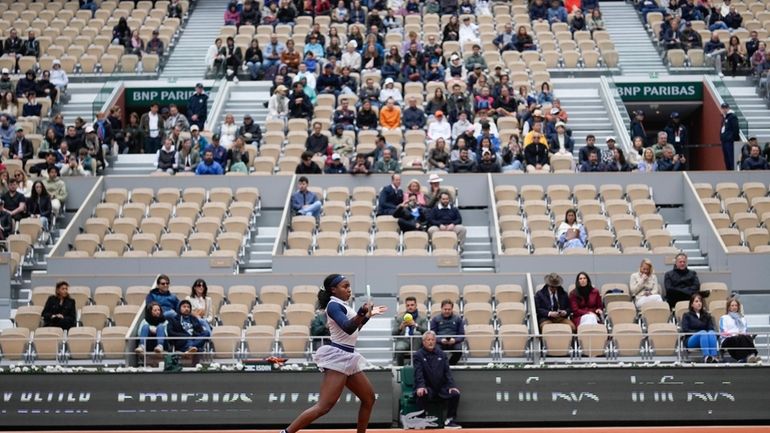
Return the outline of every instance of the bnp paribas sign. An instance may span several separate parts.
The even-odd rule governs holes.
[[[702,82],[664,82],[632,83],[625,82],[621,83],[616,83],[618,93],[624,102],[655,101],[670,101],[674,102],[685,101],[702,101],[703,95],[703,86]]]

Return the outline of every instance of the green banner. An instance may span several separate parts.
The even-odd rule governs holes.
[[[625,102],[654,101],[702,101],[703,97],[703,82],[660,82],[638,83],[615,83],[620,97]]]
[[[184,86],[180,87],[158,87],[136,88],[127,88],[125,91],[125,101],[126,107],[136,107],[149,106],[153,101],[159,103],[160,106],[167,106],[173,104],[185,106],[191,95],[195,93],[195,86]],[[203,87],[206,92],[210,91],[210,87]]]

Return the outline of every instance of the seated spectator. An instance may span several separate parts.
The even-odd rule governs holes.
[[[25,137],[24,131],[22,126],[18,126],[14,129],[16,130],[16,135],[10,144],[9,155],[11,159],[21,160],[22,164],[26,164],[26,161],[34,157],[34,150],[31,141]]]
[[[191,307],[192,315],[198,318],[204,328],[210,332],[215,319],[213,313],[212,298],[207,296],[208,288],[204,279],[196,279],[192,285],[191,294],[186,297],[186,300],[191,303]]]
[[[743,68],[748,59],[748,55],[744,46],[740,42],[739,38],[734,35],[730,37],[727,48],[726,58],[731,69],[731,73],[733,77],[735,76],[739,67]],[[738,15],[739,19],[740,15]]]
[[[380,126],[385,130],[395,130],[400,128],[401,124],[401,110],[396,106],[393,98],[388,98],[384,107],[380,110],[379,114]]]
[[[182,6],[180,0],[172,0],[169,4],[167,8],[167,18],[175,18],[182,19],[184,14]],[[249,4],[251,3],[246,3]]]
[[[451,352],[448,365],[456,365],[462,357],[462,344],[465,339],[464,319],[458,315],[454,314],[454,302],[449,299],[441,300],[441,311],[431,319],[429,329],[435,333],[438,343],[442,351]]]
[[[301,156],[301,161],[297,166],[295,170],[295,174],[322,174],[322,170],[313,160],[314,154],[309,151],[305,151]]]
[[[112,44],[126,46],[131,36],[131,31],[128,26],[127,21],[125,17],[121,17],[118,22],[118,24],[113,27],[112,36]]]
[[[535,295],[535,300],[537,319],[541,332],[545,324],[558,323],[568,324],[572,328],[573,332],[576,330],[575,323],[570,320],[571,313],[568,295],[562,286],[563,279],[556,273],[551,273],[545,276],[545,284]]]
[[[513,31],[511,22],[506,22],[504,25],[504,31],[497,35],[493,41],[493,44],[501,51],[516,38],[516,36]]]
[[[459,27],[459,31],[458,35],[461,46],[467,43],[480,43],[478,25],[470,21],[472,20],[467,15],[463,17],[463,22]]]
[[[569,301],[572,312],[572,321],[577,329],[584,324],[599,324],[603,322],[603,303],[599,291],[594,287],[588,274],[584,272],[579,272],[576,278],[575,285],[575,289],[569,293]]]
[[[319,217],[322,209],[322,204],[316,195],[316,194],[308,190],[309,181],[307,177],[301,176],[298,180],[298,188],[296,192],[292,194],[291,203],[294,214],[298,215]]]
[[[146,43],[145,48],[145,52],[148,54],[154,54],[160,57],[164,56],[164,45],[163,41],[159,37],[159,30],[153,30],[151,39]],[[229,56],[225,62],[228,63],[230,62]],[[153,72],[152,70],[147,72]],[[240,51],[240,48],[237,49]]]
[[[154,165],[159,172],[165,172],[169,174],[174,174],[177,168],[177,161],[178,155],[171,139],[170,138],[166,138],[162,147],[156,152]]]
[[[348,172],[345,166],[342,161],[341,155],[335,152],[331,157],[331,161],[328,165],[324,170],[324,174],[344,174]]]
[[[488,66],[482,54],[480,45],[476,43],[477,44],[473,44],[472,53],[465,58],[465,67],[469,70],[475,68],[475,65],[481,65],[483,69],[487,69]]]
[[[687,267],[688,256],[683,253],[678,253],[675,258],[675,263],[672,270],[666,272],[664,280],[666,299],[672,309],[674,309],[677,302],[690,299],[692,295],[700,292],[700,283],[696,272]]]
[[[306,140],[305,147],[307,152],[314,154],[327,154],[329,145],[329,140],[327,136],[322,133],[322,126],[320,122],[314,122],[312,127],[313,131]]]
[[[518,29],[516,36],[509,44],[503,47],[502,51],[506,51],[515,50],[520,52],[532,50],[537,50],[537,47],[534,43],[532,36],[527,32],[527,28],[521,25]]]
[[[18,221],[27,216],[27,208],[26,197],[18,191],[18,181],[15,177],[8,180],[7,191],[2,195],[2,199],[4,202],[4,206],[14,220]]]
[[[264,59],[262,51],[259,46],[259,42],[256,38],[251,41],[249,48],[247,48],[244,59],[245,64],[251,79],[255,80],[259,79],[262,74],[262,66],[264,63]]]
[[[589,153],[588,160],[584,162],[580,166],[580,172],[604,172],[608,171],[606,167],[599,159],[598,152],[594,151]]]
[[[223,44],[221,38],[216,38],[214,44],[208,48],[205,60],[208,69],[214,72],[215,78],[219,78],[225,75],[224,50]],[[142,51],[144,51],[144,43],[142,46]]]
[[[502,146],[501,151],[501,169],[505,173],[524,170],[524,164],[523,166],[524,158],[523,151],[518,141],[518,136],[515,134],[511,134],[509,141]]]
[[[393,215],[398,206],[404,202],[404,192],[400,189],[401,183],[401,178],[400,174],[391,174],[391,184],[383,188],[382,189],[379,195],[378,203],[377,216],[384,215]]]
[[[356,117],[356,124],[360,130],[376,130],[378,126],[379,122],[378,114],[376,113],[372,107],[372,102],[368,99],[363,101],[363,103]]]
[[[674,147],[670,145],[666,145],[663,151],[663,156],[656,162],[656,166],[655,171],[683,171],[685,167],[686,158],[682,155],[674,155]]]
[[[3,200],[0,197],[0,240],[6,240],[9,235],[14,234],[14,223],[13,218],[9,212],[5,209]]]
[[[175,351],[187,353],[194,353],[202,349],[207,341],[210,334],[197,318],[192,315],[192,309],[190,301],[184,300],[179,303],[178,314],[174,317],[170,318],[167,327],[167,334]]]
[[[33,184],[33,188],[30,196],[26,201],[26,211],[29,216],[40,220],[44,234],[43,233],[44,239],[47,243],[50,228],[49,224],[52,220],[52,205],[51,198],[42,181],[38,180]]]
[[[547,20],[548,16],[548,9],[543,0],[534,0],[534,2],[529,5],[529,16],[531,21],[543,21]]]
[[[568,209],[565,214],[564,222],[562,221],[557,230],[557,244],[564,250],[572,248],[585,248],[587,238],[587,234],[584,226],[577,221],[575,209]]]
[[[435,332],[431,330],[424,333],[422,337],[422,347],[413,355],[414,369],[414,383],[418,407],[426,414],[430,403],[434,401],[448,401],[447,412],[443,428],[452,429],[462,428],[456,421],[460,395],[460,391],[455,383],[450,369],[451,359],[449,363],[441,348],[436,347],[437,336]]]
[[[284,85],[280,85],[275,88],[274,94],[270,97],[268,104],[268,113],[267,120],[281,120],[286,121],[289,114],[289,102],[286,95],[287,95],[288,90]]]
[[[583,31],[587,30],[587,23],[584,15],[583,14],[581,9],[575,9],[572,17],[570,21],[570,30],[573,34],[577,31]]]
[[[22,117],[41,117],[42,105],[36,101],[36,91],[32,90],[27,92],[27,102],[24,103],[22,110]]]
[[[203,161],[197,165],[195,173],[198,175],[220,175],[224,174],[224,170],[222,165],[218,162],[214,160],[214,154],[210,145],[204,152]]]
[[[466,235],[466,229],[462,224],[462,217],[458,209],[451,203],[452,198],[448,192],[441,192],[439,196],[439,201],[428,216],[428,222],[429,226],[428,233],[431,235],[438,231],[453,231],[457,236],[458,244],[462,250]]]
[[[704,52],[707,61],[713,64],[717,73],[722,75],[722,55],[727,52],[726,48],[723,42],[720,41],[718,32],[713,30],[711,38],[704,46]]]
[[[425,205],[418,202],[418,194],[409,191],[405,198],[406,201],[398,206],[394,212],[393,217],[397,218],[400,230],[404,232],[415,231],[419,230],[423,231],[427,230],[427,209],[423,207]]]
[[[68,158],[67,164],[64,164],[61,170],[61,177],[80,176],[88,176],[89,174],[78,160],[75,155],[70,155]]]
[[[248,174],[249,170],[248,168],[249,158],[249,154],[245,147],[245,143],[242,137],[237,137],[230,149],[228,149],[226,157],[226,162],[223,168],[226,168],[226,172],[236,172]]]
[[[483,173],[498,173],[502,172],[501,167],[497,160],[497,158],[489,149],[485,148],[482,152],[482,155],[477,165],[478,172]]]
[[[345,161],[345,166],[347,166],[347,162],[354,156],[355,149],[354,138],[351,133],[348,135],[344,134],[344,127],[341,123],[334,126],[334,133],[330,141],[330,146],[332,147],[333,153],[336,153],[341,156],[342,160]]]
[[[179,304],[179,301],[175,294],[174,294],[169,291],[170,283],[170,278],[164,274],[160,274],[156,279],[156,281],[152,288],[146,297],[145,303],[148,305],[153,302],[158,303],[162,308],[164,317],[168,319],[176,316],[176,312]]]
[[[754,144],[750,146],[750,154],[748,158],[745,158],[741,164],[741,170],[766,170],[770,169],[768,162],[765,158],[761,156],[761,152],[759,144]]]
[[[228,26],[240,26],[240,14],[237,8],[237,4],[234,2],[229,3],[225,12],[224,13],[224,24]]]
[[[340,97],[340,106],[333,112],[333,123],[335,127],[340,126],[345,130],[355,130],[356,116],[356,112],[349,107],[349,100],[344,97]]]
[[[729,29],[735,30],[739,29],[742,25],[742,21],[743,19],[741,15],[736,10],[735,6],[729,6],[729,12],[721,19]]]
[[[742,306],[740,302],[737,298],[733,297],[727,300],[726,314],[722,315],[719,322],[719,329],[722,348],[727,350],[731,357],[739,362],[750,363],[756,363],[760,361],[754,342],[752,335],[748,333],[748,327],[746,319],[742,312]]]
[[[417,306],[417,302],[416,298],[412,296],[407,296],[404,301],[405,305],[405,313],[396,315],[392,323],[392,335],[400,338],[395,338],[394,349],[396,365],[402,366],[406,357],[411,357],[411,353],[414,352],[418,339],[409,337],[419,337],[428,331],[428,321],[426,317],[420,315]]]
[[[616,147],[617,148],[612,149],[612,155],[613,157],[609,164],[606,164],[605,166],[608,172],[628,172],[632,170],[631,165],[627,163],[624,153],[621,149]]]
[[[675,49],[682,49],[681,39],[681,35],[679,27],[679,21],[677,17],[668,16],[667,19],[670,23],[662,26],[659,38],[662,45],[666,50]]]
[[[59,215],[61,207],[66,201],[68,194],[65,183],[59,176],[59,170],[57,166],[49,167],[46,172],[47,176],[42,179],[42,182],[51,199],[52,205],[52,211],[54,215]]]
[[[382,158],[377,161],[375,165],[375,173],[400,173],[402,168],[398,160],[392,158],[390,149],[385,149],[382,154]]]
[[[654,156],[654,152],[652,148],[648,147],[643,149],[643,155],[641,160],[637,166],[637,170],[641,172],[653,172],[657,170],[657,162]]]
[[[355,161],[351,162],[350,173],[354,175],[369,175],[371,172],[371,166],[365,154],[360,154],[356,154]]]
[[[567,19],[568,17],[566,8],[561,4],[560,0],[551,0],[550,7],[547,11],[547,17],[549,24],[557,23],[558,22],[563,23],[567,23]]]
[[[532,139],[528,144],[525,138],[524,156],[527,172],[550,172],[548,147],[542,134],[536,131],[531,131],[532,135],[527,137]]]
[[[605,25],[603,19],[602,14],[598,7],[595,7],[591,12],[590,16],[587,21],[587,28],[590,32],[599,31],[605,30]]]
[[[645,303],[653,301],[661,301],[663,300],[660,294],[660,289],[656,275],[654,273],[652,262],[648,259],[643,259],[640,265],[639,271],[631,274],[629,287],[631,295],[634,299],[636,306],[640,309]]]
[[[681,32],[681,36],[682,48],[686,51],[693,49],[700,49],[703,47],[701,38],[699,33],[693,29],[691,22],[687,21],[685,25],[685,29]]]
[[[233,37],[227,37],[224,49],[224,62],[227,69],[226,77],[230,80],[236,79],[237,72],[240,71],[243,60],[243,54],[240,47],[235,45]],[[151,39],[148,43],[148,51],[150,51],[153,40]],[[162,48],[163,50],[162,42],[160,42],[160,53],[157,55],[162,55]]]
[[[398,159],[398,152],[396,148],[390,144],[386,143],[384,136],[378,135],[376,139],[375,145],[375,149],[373,151],[366,155],[368,159],[369,157],[374,162],[379,161],[383,156],[383,152],[385,149],[389,149],[391,153],[391,157],[394,159]]]
[[[167,320],[163,313],[162,307],[156,302],[150,302],[146,307],[143,319],[139,326],[138,335],[140,338],[139,343],[135,349],[136,353],[141,356],[145,351],[148,343],[154,347],[154,352],[163,354],[166,335],[166,330]]]
[[[425,129],[426,117],[422,109],[417,107],[417,98],[411,95],[408,100],[408,106],[402,113],[403,123],[404,129],[410,130]]]
[[[704,357],[704,362],[709,363],[717,363],[718,350],[717,343],[717,335],[715,332],[713,319],[706,309],[702,295],[698,293],[694,293],[690,298],[688,311],[683,315],[681,323],[681,331],[685,334],[687,348],[692,349],[700,349]]]
[[[292,2],[288,0],[281,0],[280,5],[277,12],[277,19],[279,23],[284,24],[294,24],[297,15],[297,11]]]
[[[447,140],[451,140],[452,134],[452,127],[444,115],[443,111],[437,111],[435,114],[435,120],[429,125],[427,133],[427,138],[430,140],[435,141],[439,139]]]
[[[565,123],[559,120],[556,124],[556,132],[548,138],[549,150],[553,153],[557,153],[562,149],[571,154],[574,148],[574,140],[567,132]]]
[[[429,170],[446,171],[450,164],[450,155],[447,151],[446,146],[446,141],[440,137],[436,141],[434,147],[430,149],[428,160]]]
[[[68,295],[69,284],[65,281],[58,281],[55,287],[55,294],[48,297],[41,314],[44,327],[56,327],[61,328],[66,331],[75,326],[77,319],[77,308],[75,300]]]
[[[750,58],[750,62],[751,70],[754,76],[761,77],[765,74],[763,73],[770,68],[770,64],[768,61],[768,56],[767,47],[765,42],[760,42],[757,48],[754,53]]]
[[[334,72],[334,67],[331,63],[327,63],[324,67],[316,82],[316,90],[317,94],[331,94],[337,96],[339,95],[340,85],[339,75]]]
[[[469,150],[467,148],[463,148],[459,150],[459,158],[450,162],[450,166],[449,173],[473,173],[478,171],[478,167],[475,160],[471,159]]]
[[[310,99],[304,91],[304,87],[300,81],[293,84],[293,91],[289,98],[288,106],[290,119],[297,118],[304,118],[310,120],[312,119],[314,109]]]
[[[400,106],[403,102],[401,90],[397,89],[394,84],[394,80],[390,78],[385,80],[383,89],[379,91],[379,102],[383,104],[387,104],[388,100],[392,99],[395,105]]]

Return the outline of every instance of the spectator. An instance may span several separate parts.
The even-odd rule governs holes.
[[[752,74],[758,77],[762,77],[765,71],[769,68],[767,47],[765,41],[759,43],[759,47],[750,58],[750,65],[752,69]]]
[[[498,173],[502,172],[501,166],[497,161],[496,155],[495,157],[490,150],[485,148],[482,152],[481,158],[477,165],[478,172],[483,173]]]
[[[416,298],[412,296],[407,296],[404,301],[405,309],[405,313],[396,315],[393,320],[392,327],[392,336],[401,338],[395,338],[394,348],[396,365],[402,366],[406,357],[410,357],[416,345],[417,339],[412,337],[419,337],[428,331],[428,321],[426,317],[420,315],[417,306],[417,302]]]
[[[536,130],[534,130],[525,139],[524,156],[526,164],[526,172],[550,172],[549,159],[549,154],[548,147],[542,134]],[[527,138],[531,138],[531,141],[527,142]]]
[[[655,160],[653,148],[648,147],[644,148],[642,158],[637,165],[637,170],[641,172],[653,172],[657,170],[657,161]]]
[[[749,157],[744,159],[744,160],[741,164],[741,170],[766,170],[770,169],[768,162],[761,154],[760,148],[758,144],[752,144],[750,147],[750,153]]]
[[[424,232],[427,228],[427,211],[424,207],[424,196],[422,196],[423,201],[422,205],[419,201],[420,194],[410,191],[405,199],[406,201],[398,206],[394,212],[393,217],[397,218],[397,222],[401,231],[406,232],[419,230]]]
[[[404,192],[400,189],[401,183],[401,175],[395,173],[391,175],[391,184],[383,188],[380,193],[378,203],[377,216],[384,215],[393,215],[398,206],[404,201]]]
[[[706,60],[713,64],[717,73],[722,77],[722,55],[726,53],[726,49],[724,43],[720,41],[718,31],[712,31],[711,39],[705,44],[704,49]]]
[[[466,229],[462,224],[462,217],[458,209],[450,203],[452,198],[448,192],[441,192],[439,196],[439,201],[428,216],[428,221],[429,227],[428,232],[431,236],[438,231],[453,231],[457,236],[458,244],[462,250],[466,235]]]
[[[380,125],[383,130],[395,130],[400,128],[401,124],[401,110],[396,106],[393,98],[388,98],[385,106],[380,111],[379,115]]]
[[[504,31],[497,35],[493,41],[493,43],[498,49],[502,51],[504,47],[508,46],[515,38],[516,36],[513,31],[512,24],[508,22],[504,24]]]
[[[549,143],[549,150],[553,153],[557,153],[562,149],[571,154],[574,148],[574,140],[567,132],[565,123],[559,120],[556,124],[556,133],[551,136],[548,141]]]
[[[450,173],[472,173],[477,172],[478,169],[476,161],[470,158],[469,150],[467,148],[459,149],[459,158],[450,162]]]
[[[237,137],[231,148],[227,150],[225,167],[227,172],[243,173],[248,174],[249,170],[248,166],[249,162],[249,154],[245,147],[245,143],[243,138]]]
[[[195,280],[192,286],[191,294],[186,297],[186,300],[190,302],[192,315],[198,318],[202,325],[207,331],[211,332],[211,325],[214,321],[212,298],[207,295],[208,287],[205,280],[199,278]]]
[[[302,153],[300,162],[297,166],[295,170],[295,174],[322,174],[322,170],[313,160],[314,155],[311,151],[306,151]]]
[[[200,161],[200,152],[192,147],[192,140],[187,139],[184,140],[181,148],[177,153],[177,170],[185,172],[193,173],[195,172]],[[194,126],[194,128],[198,126]]]
[[[583,14],[581,9],[575,9],[572,18],[570,22],[570,30],[573,34],[577,31],[583,31],[587,30],[587,24],[585,16]]]
[[[166,328],[167,322],[160,304],[156,302],[151,302],[146,306],[144,317],[139,326],[138,334],[140,338],[139,343],[134,351],[139,355],[144,354],[149,341],[151,345],[154,343],[154,352],[163,354],[166,335]]]
[[[26,72],[24,77],[19,80],[16,86],[16,96],[19,98],[26,97],[30,91],[34,93],[37,86],[36,79],[36,75],[35,70],[31,69]]]
[[[297,82],[293,84],[293,91],[289,98],[288,106],[290,119],[295,118],[304,118],[309,120],[312,119],[314,109],[309,97],[305,94],[302,83]]]
[[[584,272],[579,272],[576,278],[575,285],[575,289],[569,293],[569,301],[572,312],[572,321],[577,329],[584,324],[598,324],[602,323],[603,311],[603,304],[601,296],[598,290],[594,287],[588,274]]]
[[[47,168],[47,176],[42,181],[44,186],[51,198],[52,206],[53,215],[59,215],[62,206],[66,201],[68,194],[65,182],[59,177],[59,169],[55,166]]]
[[[184,16],[182,5],[180,0],[172,0],[169,4],[167,8],[167,18],[177,18],[181,20]]]
[[[243,62],[243,53],[240,47],[235,45],[233,37],[227,37],[224,49],[224,61],[226,68],[226,76],[228,80],[237,81],[237,74],[240,69]],[[149,46],[152,42],[152,39],[148,44]],[[162,42],[161,44],[161,50],[162,48]]]
[[[599,160],[598,153],[599,152],[595,151],[590,153],[587,161],[583,162],[580,166],[580,172],[606,172],[607,170],[606,166]]]
[[[356,112],[349,107],[349,100],[345,97],[340,97],[340,106],[333,112],[333,123],[336,129],[338,126],[345,130],[355,131],[356,116]]]
[[[459,31],[458,35],[461,46],[466,43],[480,43],[479,34],[479,30],[477,25],[471,21],[470,17],[466,15],[463,18],[463,22],[459,27]]]
[[[160,274],[156,279],[155,284],[146,297],[145,303],[148,305],[154,302],[158,303],[162,308],[164,317],[168,319],[177,315],[176,311],[180,302],[174,293],[169,292],[170,282],[170,278],[164,274]]]
[[[172,345],[176,351],[181,351],[188,354],[202,350],[210,334],[196,317],[192,315],[192,309],[190,301],[184,300],[179,303],[178,314],[174,317],[170,318],[167,328],[167,333]]]
[[[749,39],[745,42],[745,46],[747,57],[750,59],[759,48],[759,44],[761,43],[758,38],[758,34],[755,30],[750,32]]]
[[[637,308],[641,309],[641,306],[648,302],[655,301],[661,301],[663,300],[660,294],[660,289],[657,278],[654,272],[652,262],[648,259],[643,259],[640,265],[639,271],[631,274],[629,287],[631,296],[633,297]]]
[[[113,27],[112,36],[112,44],[118,44],[126,47],[131,36],[131,31],[128,26],[127,21],[125,17],[120,17],[118,24]]]
[[[403,102],[402,94],[399,89],[395,88],[394,82],[395,81],[391,78],[385,80],[384,87],[379,93],[379,101],[386,104],[389,99],[393,99],[394,104],[400,106]]]
[[[340,154],[334,153],[331,157],[331,161],[327,167],[325,168],[324,173],[329,174],[344,174],[348,172],[345,166],[342,162]]]
[[[281,57],[282,53],[286,50],[286,46],[283,43],[279,42],[276,34],[272,34],[269,42],[264,50],[264,62],[263,66],[266,71],[271,68],[278,66],[281,61]]]
[[[719,328],[722,348],[727,350],[731,357],[739,362],[752,363],[756,363],[760,361],[757,351],[755,347],[753,337],[748,332],[747,322],[742,312],[742,306],[740,302],[737,298],[733,297],[727,300],[726,314],[720,317]]]
[[[236,27],[240,25],[240,14],[237,9],[237,5],[235,2],[231,2],[227,7],[226,11],[224,13],[224,24],[228,26],[236,26]]]
[[[244,144],[255,144],[261,143],[262,139],[261,126],[255,123],[251,115],[247,113],[243,117],[243,121],[236,134],[236,137],[244,141]]]
[[[422,109],[417,107],[417,100],[415,96],[410,96],[408,100],[408,107],[403,112],[403,126],[408,130],[425,129],[426,119],[425,114]]]
[[[313,122],[313,131],[306,140],[305,147],[306,151],[314,154],[326,154],[328,150],[329,144],[329,140],[327,136],[321,132],[322,126],[320,122]]]
[[[447,359],[442,350],[436,347],[436,332],[427,330],[422,337],[422,347],[414,355],[414,378],[418,407],[427,414],[428,404],[433,401],[448,401],[447,413],[443,428],[452,429],[462,428],[456,422],[457,412],[460,396],[460,391],[455,384]]]
[[[68,158],[67,163],[62,167],[61,172],[61,177],[80,176],[88,176],[89,174],[84,168],[75,155],[70,155]]]
[[[141,118],[140,123],[144,138],[143,153],[149,154],[156,153],[158,149],[160,149],[164,133],[162,120],[158,112],[159,107],[157,102],[151,102],[150,111],[142,115]]]
[[[568,209],[565,213],[564,221],[561,222],[557,231],[557,244],[564,250],[572,248],[585,248],[587,238],[587,234],[584,226],[577,221],[576,212],[574,209]]]
[[[295,19],[297,15],[297,11],[291,1],[287,0],[281,0],[276,16],[277,19],[280,24],[294,24]]]
[[[4,93],[12,92],[15,96],[15,91],[14,91],[16,83],[11,81],[10,72],[9,68],[3,68],[0,77],[0,93],[6,94]]]
[[[298,180],[298,188],[296,192],[292,194],[291,203],[294,214],[298,215],[319,217],[322,210],[322,204],[316,195],[316,194],[308,190],[309,181],[307,177],[301,176]]]
[[[92,14],[92,18],[95,14],[95,11],[100,7],[92,0],[79,0],[79,9],[84,10],[90,10]]]
[[[317,350],[322,346],[330,343],[330,329],[328,328],[326,309],[318,309],[310,325],[310,335],[312,339],[313,350]]]
[[[518,141],[518,136],[515,134],[511,134],[510,137],[509,142],[504,145],[501,150],[501,159],[502,171],[506,173],[511,172],[519,172],[524,170],[523,162],[524,160],[523,151]]]
[[[466,69],[471,69],[475,67],[475,65],[480,64],[482,67],[482,69],[487,69],[488,66],[484,58],[481,53],[481,48],[478,43],[474,43],[473,45],[471,54],[466,57],[464,62]]]
[[[548,17],[548,13],[547,8],[543,0],[534,0],[534,2],[529,5],[529,16],[531,21],[545,21]]]
[[[462,356],[462,344],[465,339],[464,319],[458,315],[454,314],[454,302],[449,299],[441,300],[441,311],[431,319],[429,329],[434,332],[442,351],[450,352],[449,365],[456,365]],[[415,357],[413,361],[417,362],[419,358]]]
[[[9,235],[13,234],[14,224],[12,215],[4,208],[4,203],[2,199],[0,199],[0,240],[6,240]]]
[[[163,41],[159,37],[159,30],[153,30],[151,39],[146,43],[145,48],[145,52],[148,54],[152,54],[157,55],[160,59],[164,54],[164,45]],[[155,72],[153,71],[147,71],[150,72]]]
[[[748,55],[744,47],[737,36],[734,35],[730,37],[727,48],[727,53],[726,58],[731,68],[731,73],[733,77],[735,76],[739,67],[743,67],[747,63]],[[738,15],[739,19],[740,15]]]
[[[664,283],[666,294],[666,300],[669,304],[672,310],[673,310],[677,302],[690,299],[692,295],[700,292],[700,283],[696,272],[687,268],[687,256],[683,253],[678,253],[675,258],[675,263],[673,269],[665,273]]]
[[[428,162],[430,170],[442,171],[446,171],[450,163],[450,155],[446,149],[446,143],[443,138],[439,137],[436,141],[434,147],[429,152]]]
[[[145,51],[145,43],[139,34],[139,30],[133,30],[130,38],[127,44],[126,49],[126,53],[135,55],[141,59],[142,55]]]
[[[210,145],[209,147],[205,149],[203,161],[197,165],[195,173],[198,175],[220,175],[224,174],[224,170],[221,164],[214,159],[214,155],[213,150]]]
[[[569,297],[562,286],[562,277],[555,273],[551,273],[545,276],[545,284],[535,295],[535,300],[537,319],[542,332],[544,325],[554,323],[562,323],[567,324],[572,328],[573,332],[576,330],[575,324],[570,319],[571,313],[569,301]]]
[[[561,4],[560,0],[551,0],[550,7],[547,11],[547,17],[549,24],[558,23],[567,23],[567,19],[568,17],[566,8]]]
[[[10,146],[9,155],[11,159],[21,160],[23,165],[25,165],[26,161],[34,157],[34,150],[31,142],[25,136],[23,126],[18,126],[15,128],[16,134]]]
[[[442,88],[437,87],[434,92],[433,96],[428,102],[426,108],[426,113],[429,117],[433,117],[435,119],[436,114],[439,110],[443,113],[447,112],[448,107],[448,103],[445,97],[444,92]],[[465,123],[467,123],[467,113],[465,119]]]
[[[355,40],[350,40],[346,45],[346,51],[342,54],[341,59],[340,65],[343,67],[347,67],[352,70],[350,71],[359,72],[361,68],[362,60],[360,53],[357,51],[358,45]]]
[[[0,116],[0,137],[2,140],[2,144],[4,148],[9,148],[14,138],[16,128],[10,124],[10,115],[4,114]]]
[[[4,93],[0,99],[0,111],[5,116],[10,119],[15,119],[18,115],[18,100],[14,92],[9,90]],[[13,134],[13,130],[11,126],[8,126],[8,129],[3,128],[2,133],[4,137],[7,135],[9,136],[9,141]]]
[[[285,86],[279,84],[276,88],[268,103],[268,115],[267,120],[281,120],[286,121],[289,114],[289,109],[287,97],[286,97],[288,90]]]
[[[655,171],[680,171],[684,170],[686,160],[683,156],[679,155],[674,155],[674,148],[670,145],[666,145],[663,151],[663,155],[656,163]]]
[[[44,327],[56,327],[61,328],[66,331],[76,326],[77,316],[77,308],[75,300],[68,295],[69,284],[65,281],[60,281],[56,283],[54,295],[49,296],[41,314]]]
[[[193,125],[197,126],[200,129],[204,128],[204,125],[207,118],[207,108],[209,96],[204,91],[204,87],[202,83],[197,83],[195,86],[195,92],[190,97],[187,102],[187,118],[189,118],[190,131]]]
[[[688,130],[681,122],[680,116],[678,112],[673,112],[670,116],[671,120],[664,130],[667,135],[667,142],[674,145],[676,154],[683,155],[685,154],[685,149],[689,147]]]
[[[205,152],[210,150],[212,153],[214,161],[223,167],[226,165],[227,157],[227,149],[221,145],[220,140],[220,135],[216,133],[212,135],[212,143],[207,146],[201,151]]]
[[[699,33],[693,29],[692,24],[689,20],[685,24],[685,29],[681,33],[682,48],[686,51],[693,49],[700,49],[703,47],[701,38]]]
[[[378,173],[390,173],[388,174],[400,173],[402,168],[398,160],[392,158],[390,149],[384,149],[382,153],[382,158],[377,161],[375,165],[375,172]]]
[[[366,155],[358,153],[355,158],[355,160],[352,164],[350,171],[351,174],[356,175],[362,174],[363,175],[369,175],[371,171],[370,172],[371,167]]]
[[[632,167],[626,160],[625,156],[623,152],[620,148],[613,148],[612,153],[613,158],[608,165],[607,163],[605,166],[609,172],[628,172],[632,171]]]
[[[602,14],[597,5],[597,7],[592,10],[590,16],[587,21],[587,29],[592,33],[595,31],[601,31],[605,30],[605,25],[603,19]]]
[[[52,217],[52,205],[51,198],[41,180],[39,180],[34,183],[30,197],[26,201],[26,212],[30,217],[39,219],[42,225],[44,241],[47,242],[50,228],[49,223]]]
[[[714,330],[714,323],[704,304],[702,295],[698,293],[693,293],[690,298],[688,311],[682,316],[681,329],[683,333],[687,334],[686,341],[687,348],[692,349],[700,349],[704,357],[704,362],[709,363],[717,363],[717,336]]]
[[[736,10],[735,6],[729,6],[729,12],[721,19],[729,29],[733,30],[737,30],[742,26],[742,22],[743,18]]]

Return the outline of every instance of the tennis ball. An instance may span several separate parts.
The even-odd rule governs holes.
[[[406,323],[407,322],[413,321],[413,317],[410,313],[406,313],[403,317],[403,319]]]

